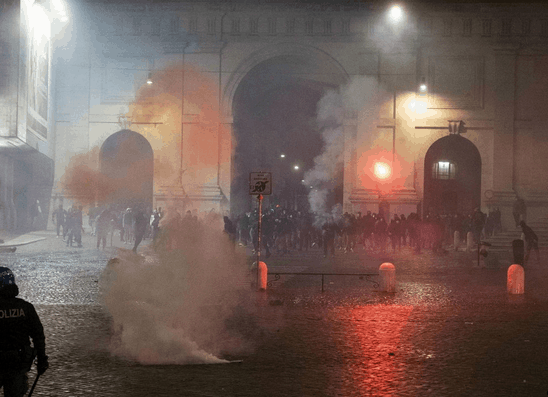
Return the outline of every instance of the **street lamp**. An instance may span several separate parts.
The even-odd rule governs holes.
[[[393,23],[398,23],[402,21],[404,15],[402,7],[398,5],[393,5],[390,9],[388,13],[388,16],[389,20]]]

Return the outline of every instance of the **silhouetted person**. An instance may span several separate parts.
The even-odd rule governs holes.
[[[152,231],[152,236],[153,240],[156,240],[156,238],[160,229],[159,224],[160,224],[161,216],[160,211],[156,210],[153,214],[153,219],[151,223]]]
[[[523,199],[517,195],[516,194],[516,199],[513,206],[513,214],[515,222],[516,227],[520,226],[520,221],[525,221],[526,219],[526,207],[525,203]]]
[[[521,226],[523,233],[525,237],[526,250],[524,260],[524,265],[526,265],[528,261],[530,254],[531,249],[535,249],[537,257],[537,262],[540,263],[540,256],[538,244],[538,237],[534,231],[530,227],[526,225],[525,221],[520,221],[519,226]]]
[[[75,235],[75,230],[77,221],[76,218],[76,212],[75,214],[76,209],[73,207],[68,211],[66,219],[66,230],[67,228],[66,237],[66,245],[72,247],[73,240]]]
[[[322,239],[324,258],[329,254],[330,252],[333,257],[335,254],[335,240],[336,234],[339,228],[333,219],[331,218],[323,224],[322,229]]]
[[[146,232],[147,226],[149,219],[142,210],[138,210],[134,217],[135,227],[134,225],[135,244],[134,242],[133,252],[136,254],[137,248],[143,239]]]
[[[228,216],[224,216],[223,218],[224,222],[224,232],[228,235],[231,245],[231,249],[235,249],[236,240],[237,236],[237,232],[236,228],[234,224],[229,218]]]
[[[83,206],[78,206],[80,207],[74,209],[74,229],[73,233],[75,241],[77,244],[80,249],[82,246],[82,242],[83,220],[83,216],[82,209],[83,211]]]
[[[484,227],[486,218],[484,213],[482,212],[480,208],[476,208],[476,209],[472,217],[472,223],[474,239],[476,243],[480,243],[482,231]]]
[[[99,248],[102,241],[103,251],[106,247],[106,241],[110,226],[111,221],[115,219],[114,214],[107,208],[101,213],[97,219],[96,229],[97,241],[97,248]]]
[[[33,305],[25,300],[16,297],[20,291],[14,281],[14,276],[10,269],[5,267],[0,267],[0,385],[4,390],[4,396],[15,397],[23,397],[28,389],[28,380],[27,373],[31,368],[35,355],[38,359],[37,368],[40,375],[44,373],[49,366],[45,350],[45,337],[43,327]],[[33,346],[31,346],[30,339],[32,339]]]
[[[61,231],[64,237],[64,233],[66,217],[67,213],[63,208],[62,204],[60,204],[57,210],[55,210],[52,214],[52,220],[56,225],[56,229],[57,239],[60,235]]]
[[[32,204],[31,209],[31,227],[33,230],[37,228],[38,227],[41,220],[42,211],[41,206],[39,200],[36,200],[36,202]]]

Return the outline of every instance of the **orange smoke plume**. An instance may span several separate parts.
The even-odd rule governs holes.
[[[188,66],[172,65],[156,72],[151,76],[153,85],[144,84],[137,92],[136,99],[130,106],[126,116],[132,123],[129,129],[144,136],[152,148],[154,157],[153,176],[155,189],[181,185],[189,186],[219,184],[218,173],[231,160],[231,130],[226,128],[219,110],[219,87],[209,76]],[[90,204],[96,201],[103,202],[111,197],[123,195],[125,191],[134,192],[141,188],[139,181],[148,169],[136,158],[117,158],[122,163],[131,164],[125,175],[111,175],[101,173],[100,154],[101,149],[99,145],[89,152],[73,156],[60,182],[65,194],[73,197],[84,204]],[[132,153],[131,148],[124,148],[120,145],[120,152]]]

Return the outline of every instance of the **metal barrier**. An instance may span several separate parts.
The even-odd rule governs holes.
[[[380,284],[376,281],[371,279],[371,277],[375,277],[380,275],[377,273],[323,273],[315,272],[317,273],[301,272],[272,272],[267,274],[269,276],[273,275],[275,279],[270,281],[266,284],[271,287],[273,282],[280,280],[281,276],[286,275],[292,275],[315,276],[321,276],[322,286],[322,294],[324,291],[324,276],[357,276],[366,281],[372,283],[374,287],[379,288]]]

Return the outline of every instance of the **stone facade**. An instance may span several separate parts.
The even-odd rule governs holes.
[[[107,137],[126,128],[141,134],[150,142],[154,155],[154,206],[166,207],[175,201],[199,210],[224,210],[229,209],[234,147],[233,128],[235,97],[250,73],[284,59],[297,59],[304,68],[297,71],[305,81],[331,87],[349,87],[364,80],[374,82],[374,106],[364,102],[345,114],[342,124],[344,173],[343,200],[344,211],[378,211],[381,204],[391,213],[436,212],[448,209],[424,203],[425,178],[430,178],[439,158],[425,165],[428,151],[436,141],[449,135],[451,130],[474,145],[481,159],[479,190],[465,199],[482,208],[501,207],[504,224],[510,225],[511,209],[517,192],[528,204],[530,220],[548,215],[548,163],[543,160],[548,152],[547,138],[544,132],[548,67],[548,8],[538,4],[509,6],[428,4],[411,6],[404,10],[404,20],[396,23],[387,19],[387,10],[380,7],[337,5],[201,2],[174,3],[87,0],[78,5],[72,16],[72,37],[67,29],[53,43],[55,64],[52,132],[54,149],[46,152],[55,163],[55,181],[60,181],[71,158],[79,154],[99,152]],[[393,175],[384,181],[371,174],[370,161],[377,155],[392,166]],[[53,195],[70,196],[57,183]],[[199,156],[205,150],[212,161]],[[465,129],[456,129],[462,120]]]

